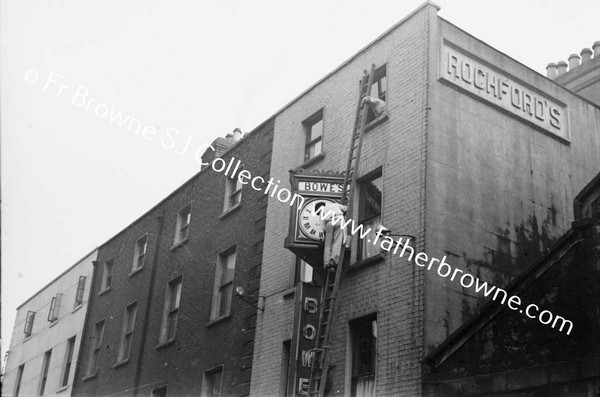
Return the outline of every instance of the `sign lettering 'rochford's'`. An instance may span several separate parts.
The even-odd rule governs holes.
[[[458,87],[491,104],[499,107],[555,135],[568,140],[569,138],[567,126],[567,111],[566,107],[531,89],[500,72],[496,71],[480,62],[475,60],[445,43],[442,47],[442,53],[440,65],[440,76],[442,80],[449,82]]]

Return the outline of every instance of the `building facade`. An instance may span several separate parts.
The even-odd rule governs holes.
[[[385,101],[385,112],[378,117],[370,116],[363,143],[355,210],[349,217],[372,230],[383,224],[395,236],[411,236],[411,248],[447,262],[460,271],[503,288],[569,229],[573,213],[571,202],[579,190],[597,173],[600,162],[600,109],[593,103],[523,65],[437,16],[438,7],[428,1],[286,106],[275,117],[271,176],[284,184],[293,169],[345,171],[362,72],[376,66],[371,95]],[[423,395],[424,370],[423,359],[477,312],[485,300],[471,288],[416,265],[408,258],[368,244],[376,236],[370,233],[363,239],[355,238],[338,299],[340,306],[333,331],[330,395]],[[259,313],[250,396],[286,395],[294,312],[294,288],[299,262],[293,253],[283,248],[282,236],[288,236],[290,207],[270,198],[266,227],[260,294],[266,296],[264,312]]]
[[[512,283],[510,290],[528,301],[543,304],[544,309],[554,313],[567,313],[574,326],[567,337],[557,337],[556,330],[499,305],[488,304],[482,312],[468,321],[426,358],[428,369],[426,387],[430,396],[484,396],[501,394],[505,396],[541,395],[546,396],[600,396],[600,294],[600,173],[575,198],[575,219],[570,230],[565,233],[552,248],[542,255]],[[545,314],[544,322],[552,320]]]
[[[71,396],[76,364],[78,360],[85,318],[87,312],[92,272],[92,263],[96,258],[97,252],[95,249],[64,272],[17,308],[17,313],[6,364],[3,376],[2,396]]]
[[[265,195],[230,177],[245,170],[268,180],[269,176],[273,129],[272,121],[268,121],[242,138],[239,129],[226,139],[218,138],[205,153],[201,171],[149,211],[100,247],[95,265],[90,304],[80,362],[76,377],[74,394],[83,396],[106,395],[150,395],[154,396],[179,395],[249,395],[256,316],[261,304],[258,295],[267,200]],[[213,159],[215,164],[235,162],[237,171],[216,172],[209,165]]]

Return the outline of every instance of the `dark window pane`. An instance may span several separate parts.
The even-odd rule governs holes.
[[[360,206],[361,212],[359,216],[361,221],[368,220],[381,214],[382,194],[382,177],[377,178],[360,184]]]

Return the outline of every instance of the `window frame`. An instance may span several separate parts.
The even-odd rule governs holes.
[[[231,314],[231,310],[233,293],[233,283],[235,279],[235,272],[237,261],[237,245],[235,245],[218,254],[215,269],[215,274],[213,292],[211,307],[210,321],[215,321],[228,316]],[[233,255],[234,258],[231,280],[223,280],[224,273],[224,269],[229,263],[228,258]],[[220,315],[223,299],[229,286],[231,286],[227,300],[228,304],[225,314]],[[225,263],[224,258],[228,260]]]
[[[113,257],[104,262],[103,267],[101,289],[100,293],[110,290],[112,288],[114,271],[114,257]]]
[[[201,392],[202,397],[221,397],[223,394],[222,385],[223,387],[224,368],[224,364],[219,366],[215,367],[208,370],[204,371],[203,377],[202,388],[202,394]],[[212,387],[208,387],[213,385],[212,377],[220,373],[220,377],[219,394],[214,396],[212,393]]]
[[[188,240],[189,238],[189,232],[191,224],[191,202],[177,212],[176,227],[174,239],[174,245],[178,245]]]
[[[53,297],[52,297],[48,314],[48,321],[52,323],[56,322],[59,318],[62,299],[63,294],[62,293],[58,293]]]
[[[75,348],[76,336],[73,336],[67,340],[67,348],[65,352],[65,358],[61,373],[61,380],[60,387],[66,387],[68,384],[69,376],[73,361],[73,357]]]
[[[137,301],[134,301],[126,306],[124,313],[119,346],[117,354],[117,364],[125,362],[129,360],[133,341],[133,336],[135,329],[135,325],[137,317]]]
[[[38,389],[38,396],[42,397],[45,393],[47,384],[49,368],[52,355],[52,348],[44,353],[44,357],[42,367],[42,371],[40,375],[40,381]]]
[[[357,223],[361,225],[366,229],[366,224],[379,218],[379,225],[382,225],[383,213],[383,203],[384,199],[383,184],[383,175],[382,168],[380,167],[362,177],[357,181],[359,186],[358,193]],[[379,205],[379,214],[372,216],[368,216],[364,215],[366,203],[365,204],[366,195],[365,186],[373,181],[378,179],[381,179],[381,197]],[[356,249],[356,261],[359,262],[378,257],[382,252],[381,246],[378,253],[372,255],[364,258],[364,244],[373,244],[369,242],[369,240],[374,241],[374,236],[365,236],[364,240],[360,238],[355,239],[357,244]],[[378,229],[369,226],[373,235]]]
[[[34,311],[30,311],[30,309],[27,313],[25,321],[24,330],[25,338],[27,338],[31,336],[33,332],[33,327],[35,320],[36,312]],[[30,317],[30,313],[31,315],[31,321],[29,321]]]
[[[83,303],[85,292],[85,285],[87,280],[87,276],[80,276],[78,282],[75,296],[74,307],[72,308],[76,308],[82,305]]]
[[[159,346],[169,343],[175,340],[177,332],[177,326],[181,302],[182,283],[183,279],[182,274],[167,283],[165,295],[161,325],[158,342]],[[173,335],[170,336],[169,331],[173,328]],[[177,302],[175,307],[172,302]]]
[[[88,378],[93,376],[97,373],[103,339],[104,335],[105,327],[105,319],[102,319],[94,324],[94,343],[91,347],[91,350],[86,371],[86,377]]]
[[[287,339],[282,342],[282,361],[280,375],[280,390],[279,395],[281,396],[288,397],[289,395],[290,381],[292,380],[289,375],[291,354],[291,340]]]
[[[386,110],[380,115],[377,118],[369,106],[368,108],[365,129],[368,129],[374,127],[376,123],[382,120],[388,116],[387,109],[388,90],[387,89],[388,85],[387,72],[387,63],[385,63],[374,70],[374,74],[373,81],[371,85],[371,92],[374,85],[377,85],[377,89],[378,93],[377,98],[383,100],[386,104]],[[382,93],[382,81],[385,77],[385,90],[383,90],[383,96]],[[359,81],[359,88],[361,83]]]
[[[316,112],[302,122],[303,129],[305,142],[304,143],[304,157],[303,155],[304,162],[308,162],[318,157],[324,153],[323,148],[323,141],[325,129],[324,128],[324,108],[321,108]],[[316,138],[311,139],[313,125],[314,127],[317,123],[321,122],[321,134]],[[310,156],[310,148],[318,144],[320,141],[321,145],[320,151],[312,156]]]
[[[358,352],[360,344],[361,331],[360,327],[368,327],[367,322],[369,322],[371,326],[371,333],[373,333],[373,323],[375,323],[375,330],[377,330],[377,324],[378,318],[377,313],[372,313],[365,316],[349,321],[350,339],[350,362],[349,360],[350,367],[349,371],[350,377],[350,396],[356,396],[356,384],[359,379],[372,376],[374,384],[374,392],[376,392],[378,345],[377,341],[378,335],[371,335],[373,344],[371,352],[373,356],[372,361],[372,371],[364,372],[358,372],[357,366],[360,361]]]
[[[143,268],[145,264],[145,260],[147,255],[148,241],[148,234],[144,234],[143,236],[136,240],[134,250],[134,254],[131,272],[135,272]],[[143,239],[143,252],[140,252],[140,246]]]
[[[225,213],[235,208],[241,204],[242,194],[242,189],[243,185],[236,176],[238,175],[226,178],[225,194],[224,201],[224,205],[223,212]],[[237,203],[235,200],[237,196]]]
[[[15,381],[15,385],[13,389],[14,390],[14,397],[18,397],[20,392],[25,365],[25,362],[18,367],[17,372],[17,377]]]

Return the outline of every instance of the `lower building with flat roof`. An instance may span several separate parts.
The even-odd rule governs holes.
[[[92,263],[96,258],[97,250],[94,250],[53,280],[38,292],[17,308],[17,313],[3,376],[2,396],[71,396],[75,370],[79,357],[79,350],[82,340],[82,333],[87,312],[92,274]]]

